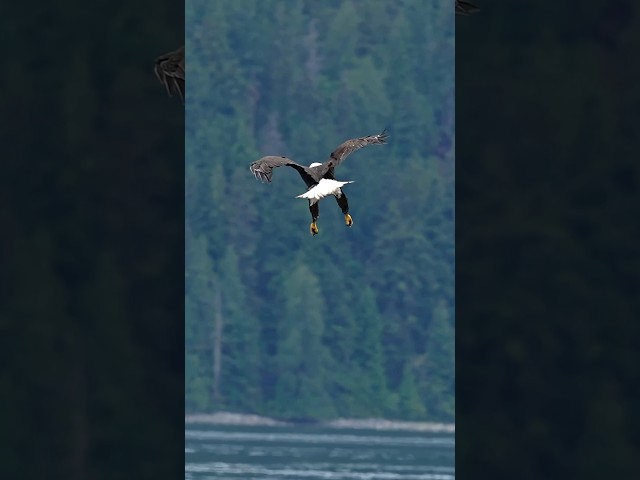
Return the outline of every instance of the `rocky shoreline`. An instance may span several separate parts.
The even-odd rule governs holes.
[[[409,431],[439,433],[455,433],[455,424],[399,421],[384,419],[346,419],[320,420],[302,419],[294,421],[289,420],[285,421],[251,414],[242,414],[227,412],[218,412],[210,414],[191,414],[185,416],[185,424],[194,423],[218,425],[257,426],[278,426],[313,425],[326,428],[347,429],[361,429],[394,431]]]

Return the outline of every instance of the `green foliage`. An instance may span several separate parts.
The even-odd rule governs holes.
[[[283,416],[327,416],[333,413],[332,401],[325,388],[326,379],[328,375],[327,365],[328,355],[327,349],[322,340],[324,328],[324,312],[322,296],[318,279],[306,264],[299,262],[284,280],[281,290],[284,309],[278,323],[278,341],[276,357],[276,368],[285,374],[278,376],[274,406],[276,412]]]
[[[452,321],[451,314],[444,301],[439,301],[434,308],[430,325],[427,334],[427,344],[424,355],[419,361],[424,363],[418,371],[419,378],[418,386],[429,412],[435,417],[454,417],[454,405],[446,400],[454,395],[454,385],[449,381],[455,375],[454,334],[454,326]]]
[[[219,278],[224,280],[219,283],[221,294],[222,307],[221,311],[224,319],[223,342],[222,370],[221,381],[224,404],[234,409],[240,409],[254,411],[258,408],[261,402],[261,394],[259,388],[259,364],[260,360],[259,349],[259,325],[255,316],[250,312],[246,303],[247,294],[239,271],[238,256],[230,245],[221,261]]]
[[[405,417],[412,419],[417,419],[423,417],[425,413],[425,407],[422,400],[419,396],[418,390],[416,385],[416,381],[412,366],[407,364],[404,369],[403,376],[398,391],[398,400],[399,404],[398,409],[403,412]]]
[[[379,0],[258,2],[246,0],[215,2],[192,0],[186,2],[188,83],[186,114],[186,369],[186,409],[193,413],[223,408],[285,417],[374,416],[452,421],[454,404],[453,337],[454,269],[453,246],[453,95],[454,91],[453,10],[448,3],[397,5]],[[325,160],[336,145],[349,138],[380,132],[386,126],[391,130],[390,144],[357,152],[338,169],[338,178],[357,181],[346,189],[355,226],[348,230],[333,198],[320,203],[319,235],[313,238],[307,229],[310,219],[306,202],[293,198],[305,189],[297,173],[284,167],[275,171],[273,184],[260,185],[248,171],[249,163],[263,155],[286,155],[303,164]],[[219,293],[224,326],[221,334],[220,399],[213,399],[216,297]]]

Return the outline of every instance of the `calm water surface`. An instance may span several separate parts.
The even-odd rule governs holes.
[[[278,427],[235,427],[189,424],[185,433],[185,480],[223,479],[236,480],[281,479],[384,480],[388,479],[454,480],[454,436],[450,434],[434,434],[419,432],[386,432],[378,431],[322,429],[311,427],[286,428]]]

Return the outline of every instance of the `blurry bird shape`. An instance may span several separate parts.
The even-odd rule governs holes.
[[[165,87],[169,96],[172,97],[173,93],[177,93],[184,105],[185,91],[185,55],[184,46],[181,46],[179,49],[160,56],[155,61],[154,71],[157,78]]]
[[[455,10],[456,14],[460,14],[465,15],[479,11],[478,7],[471,3],[463,0],[455,0]]]

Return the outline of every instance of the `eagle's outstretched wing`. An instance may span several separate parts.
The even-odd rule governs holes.
[[[345,159],[349,155],[355,151],[366,146],[374,144],[385,144],[388,137],[388,135],[385,128],[379,135],[373,135],[347,140],[335,149],[330,155],[330,159],[323,163],[321,167],[316,167],[321,169],[321,175],[323,176],[330,171],[331,171]]]
[[[308,186],[316,183],[312,176],[307,172],[307,168],[286,157],[280,156],[266,156],[250,164],[250,170],[257,179],[263,182],[272,182],[272,172],[274,168],[285,166],[291,167],[298,171],[298,172]]]
[[[185,64],[184,45],[177,50],[158,57],[155,61],[154,72],[158,79],[165,87],[169,96],[173,96],[173,92],[178,93],[182,103],[184,104],[185,92]]]
[[[473,13],[479,11],[479,8],[473,4],[467,1],[463,0],[455,0],[455,10],[456,14],[468,15],[469,13]]]

